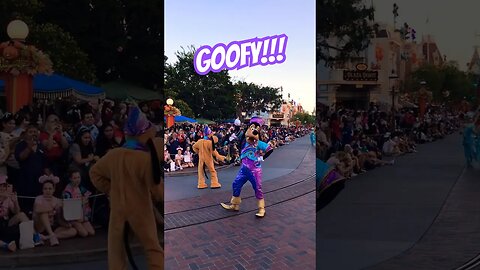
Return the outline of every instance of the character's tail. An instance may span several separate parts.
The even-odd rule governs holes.
[[[132,254],[129,243],[129,237],[130,227],[128,222],[125,222],[124,235],[124,243],[127,255],[127,257],[133,270],[138,270],[138,268],[136,264],[132,255]]]

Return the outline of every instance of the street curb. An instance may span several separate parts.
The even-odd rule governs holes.
[[[198,173],[198,169],[192,172],[185,172],[181,171],[171,172],[170,173],[166,172],[164,174],[165,177],[173,177],[186,176],[197,175]],[[216,172],[217,171],[220,171],[235,166],[234,164],[229,164],[231,165],[225,165],[217,167],[215,167]]]
[[[46,254],[45,253],[28,255],[15,253],[6,255],[0,257],[0,265],[7,265],[11,267],[19,267],[42,266],[56,264],[66,264],[90,262],[91,261],[107,260],[107,248],[98,248],[96,249],[82,250],[66,252],[58,252]],[[142,247],[138,243],[131,246],[133,255],[135,256],[143,253]],[[55,248],[61,249],[61,245]]]

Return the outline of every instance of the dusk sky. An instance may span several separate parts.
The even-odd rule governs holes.
[[[411,0],[373,0],[374,6],[376,9],[375,20],[387,23],[393,26],[393,2],[399,6],[397,24],[401,25],[406,22],[417,31],[417,40],[421,41],[422,34],[430,33],[435,39],[441,53],[447,56],[447,60],[456,60],[462,70],[466,70],[466,66],[472,57],[475,45],[480,45],[480,38],[475,36],[476,31],[480,36],[480,1],[476,0],[458,0],[454,1],[448,0],[425,1]],[[365,0],[366,3],[371,4],[372,0]],[[430,23],[426,23],[428,17]]]
[[[213,46],[218,43],[223,43],[227,44],[232,41],[285,34],[289,37],[286,49],[286,61],[280,64],[264,66],[247,67],[239,70],[229,71],[231,76],[236,80],[242,80],[266,86],[278,87],[283,86],[285,99],[289,92],[292,98],[303,105],[305,110],[312,112],[315,106],[315,0],[294,1],[284,0],[266,0],[262,1],[248,0],[232,0],[228,1],[214,0],[197,1],[193,0],[165,0],[165,53],[170,64],[176,61],[175,52],[192,45],[198,48],[203,45]]]

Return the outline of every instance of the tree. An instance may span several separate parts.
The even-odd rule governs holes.
[[[46,2],[40,18],[43,21],[54,22],[70,33],[77,40],[79,45],[84,49],[95,66],[97,77],[103,82],[120,79],[126,80],[146,88],[159,90],[164,81],[162,72],[164,56],[163,51],[163,6],[161,1],[153,0],[50,0]]]
[[[41,21],[41,13],[48,1],[30,0],[6,0],[0,2],[0,35],[3,41],[9,39],[6,33],[6,27],[9,22],[14,19],[20,19],[26,22],[29,27],[29,35],[25,43],[33,45],[47,54],[48,54],[53,63],[53,69],[57,72],[79,80],[83,80],[92,83],[96,81],[95,73],[95,69],[87,55],[71,35],[58,25],[45,21]]]
[[[29,41],[47,54],[48,54],[53,63],[53,67],[56,72],[78,80],[85,81],[89,83],[96,83],[95,68],[89,59],[87,54],[82,51],[72,36],[65,32],[57,25],[46,23],[48,24],[36,25],[31,26],[32,32]]]
[[[164,77],[165,79],[165,88],[166,96],[174,98],[176,100],[182,100],[190,106],[196,118],[200,117],[214,120],[231,118],[235,116],[234,89],[227,69],[217,73],[209,73],[203,76],[196,73],[193,64],[193,60],[195,48],[191,46],[186,49],[182,48],[180,51],[176,52],[177,61],[172,64],[166,64]]]
[[[300,113],[296,113],[292,118],[291,121],[294,122],[298,120],[299,121],[303,124],[315,124],[316,122],[315,116],[307,113],[303,113],[299,112]]]
[[[374,18],[374,7],[367,8],[364,4],[362,0],[319,0],[316,5],[317,13],[317,62],[324,60],[327,66],[331,64],[335,61],[341,61],[347,59],[351,56],[358,53],[367,48],[370,42],[369,39],[378,26],[372,23]]]
[[[235,84],[234,86],[236,93],[236,99],[237,115],[240,115],[241,112],[245,112],[248,114],[255,112],[270,112],[280,107],[282,103],[282,98],[280,94],[279,88],[267,87],[260,86],[253,83],[248,83],[240,81]]]
[[[475,78],[472,74],[468,74],[458,69],[458,65],[453,62],[440,67],[431,65],[424,65],[420,67],[412,73],[412,88],[415,90],[420,88],[420,82],[425,81],[430,91],[432,91],[434,101],[445,101],[446,97],[444,95],[445,91],[450,92],[449,100],[460,101],[465,97],[469,100],[472,100],[475,94],[475,85],[474,87]]]

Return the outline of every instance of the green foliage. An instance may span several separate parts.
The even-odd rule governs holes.
[[[266,87],[252,83],[238,82],[234,85],[237,99],[236,103],[237,111],[237,115],[240,115],[241,112],[245,112],[248,114],[255,112],[269,112],[279,108],[282,103],[282,98],[280,94],[279,88]]]
[[[188,104],[185,101],[181,100],[175,100],[174,106],[178,108],[180,110],[182,115],[187,117],[194,118],[195,116],[192,110]]]
[[[315,116],[307,113],[298,113],[293,116],[291,121],[293,122],[298,120],[303,124],[315,124]]]
[[[196,119],[200,117],[214,120],[230,118],[234,116],[234,89],[227,71],[223,71],[216,73],[210,73],[203,76],[196,73],[193,65],[194,47],[189,47],[186,51],[184,48],[176,53],[177,61],[173,64],[167,64],[165,68],[165,89],[166,97],[170,97],[182,100],[190,105]]]
[[[445,101],[444,92],[448,90],[450,93],[449,100],[456,101],[461,101],[465,96],[469,100],[471,100],[475,94],[474,85],[475,79],[473,75],[464,72],[458,69],[458,66],[453,63],[451,64],[447,64],[441,67],[430,65],[426,65],[422,66],[413,73],[411,84],[412,90],[418,90],[420,87],[420,82],[424,80],[427,84],[429,90],[432,91],[434,101]]]
[[[42,25],[34,25],[30,27],[32,31],[29,37],[29,42],[36,45],[36,47],[48,54],[53,63],[53,68],[56,73],[59,73],[75,79],[85,81],[89,83],[95,83],[96,79],[94,66],[90,62],[86,53],[82,51],[76,42],[70,34],[62,30],[59,26],[47,23]]]
[[[317,63],[321,60],[325,61],[327,65],[333,61],[346,59],[350,56],[358,53],[367,48],[369,44],[369,39],[374,30],[377,28],[377,25],[372,23],[374,15],[374,8],[367,8],[362,0],[318,0],[316,5],[317,15]],[[334,51],[336,55],[332,54]]]
[[[240,82],[233,84],[227,70],[216,73],[209,73],[203,76],[196,73],[193,64],[193,59],[195,48],[191,46],[186,49],[184,48],[176,53],[177,60],[174,64],[168,63],[165,68],[165,96],[170,97],[174,99],[183,101],[190,106],[195,118],[204,118],[213,120],[234,118],[241,115],[241,112],[252,113],[256,111],[268,112],[281,107],[282,100],[278,88],[258,85],[252,83]]]

